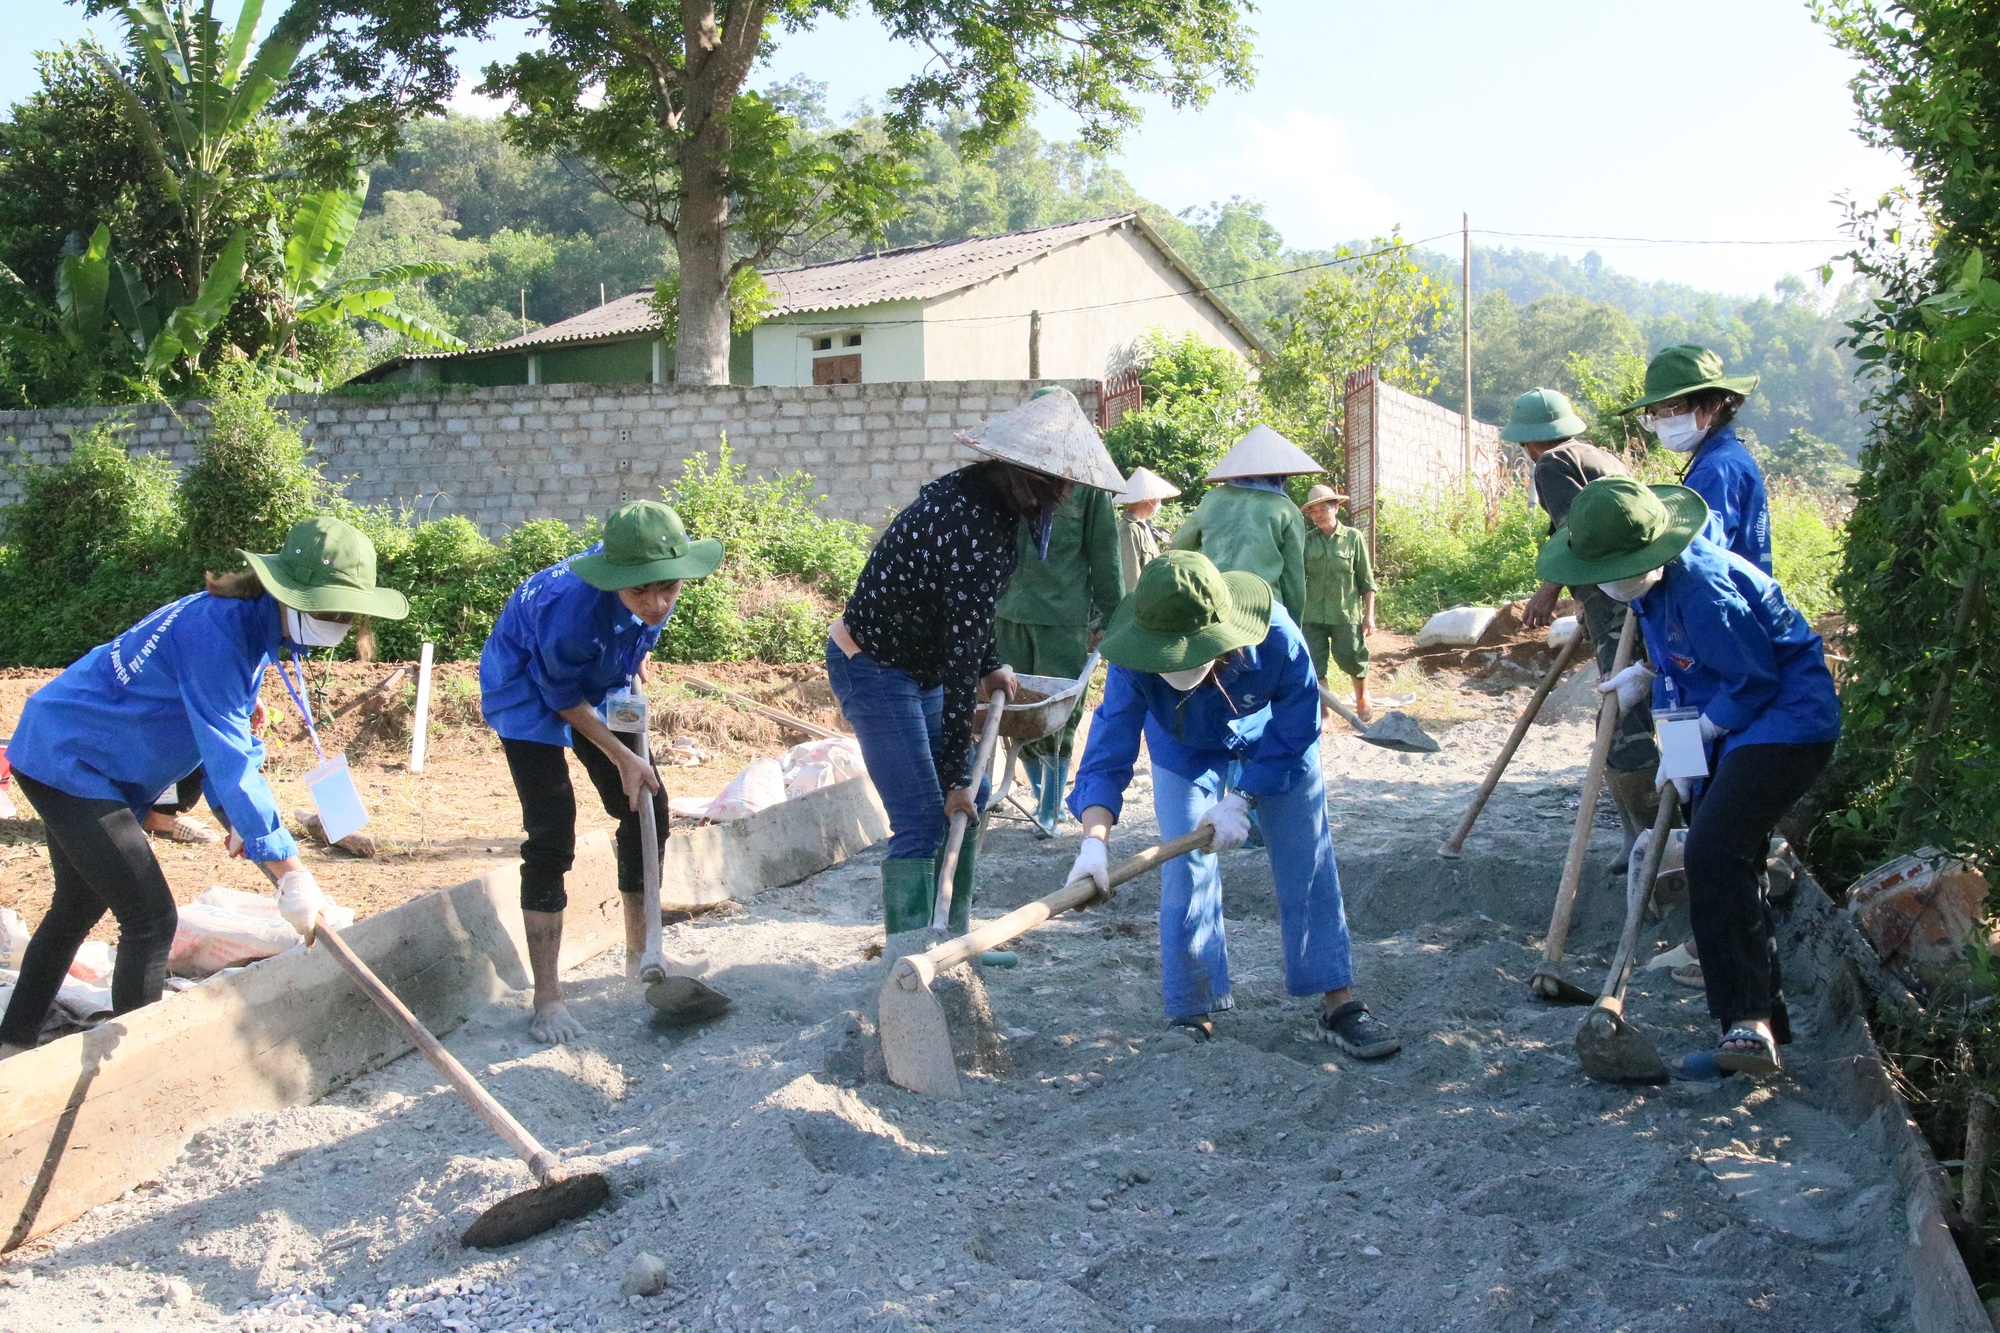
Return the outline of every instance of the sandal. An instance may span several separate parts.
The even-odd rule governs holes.
[[[1721,1067],[1714,1051],[1703,1049],[1666,1060],[1670,1078],[1676,1081],[1693,1081],[1704,1082],[1717,1081],[1730,1076],[1731,1071]]]
[[[1670,973],[1671,979],[1676,983],[1692,989],[1705,990],[1705,976],[1701,963],[1694,962],[1682,966],[1673,968]]]
[[[1779,1072],[1781,1068],[1776,1042],[1750,1026],[1734,1026],[1724,1034],[1715,1051],[1715,1060],[1723,1070],[1750,1075],[1766,1075]]]
[[[1200,1014],[1170,1020],[1169,1031],[1185,1031],[1197,1043],[1209,1041],[1214,1037],[1214,1023],[1208,1014]]]
[[[221,834],[202,822],[187,815],[182,814],[174,817],[171,828],[155,832],[153,836],[160,836],[177,843],[190,844],[211,844],[222,840]]]
[[[1403,1044],[1387,1026],[1374,1017],[1363,1002],[1354,999],[1332,1010],[1322,1010],[1316,1021],[1316,1035],[1320,1041],[1336,1046],[1350,1057],[1365,1060],[1381,1059],[1399,1052]]]

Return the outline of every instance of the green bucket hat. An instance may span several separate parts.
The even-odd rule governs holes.
[[[1200,552],[1172,550],[1148,563],[1136,587],[1115,609],[1099,649],[1107,660],[1132,670],[1154,673],[1183,670],[1209,662],[1229,651],[1263,641],[1269,631],[1272,612],[1272,589],[1262,578],[1246,572],[1222,572]]]
[[[1566,522],[1541,549],[1536,562],[1537,573],[1548,582],[1578,587],[1630,578],[1662,566],[1678,556],[1704,527],[1710,514],[1705,501],[1692,489],[1677,485],[1647,486],[1628,476],[1611,476],[1593,481],[1575,496]]]
[[[402,592],[376,585],[377,557],[371,541],[355,527],[339,519],[323,516],[300,521],[290,529],[279,552],[267,554],[238,550],[270,594],[281,603],[303,613],[338,613],[361,614],[384,620],[400,620],[408,616],[409,604]]]
[[[704,577],[713,572],[724,556],[723,544],[717,539],[690,540],[678,513],[659,501],[635,501],[615,509],[606,521],[601,551],[578,556],[571,563],[571,569],[594,588],[613,592],[661,581]]]
[[[1755,390],[1761,378],[1756,374],[1726,376],[1721,358],[1712,350],[1693,344],[1669,346],[1654,356],[1646,367],[1643,396],[1619,410],[1627,413],[1703,389],[1720,389],[1746,396]]]
[[[1515,443],[1539,443],[1570,439],[1584,434],[1587,428],[1567,396],[1557,390],[1537,388],[1519,396],[1514,401],[1507,426],[1501,432],[1502,440]]]

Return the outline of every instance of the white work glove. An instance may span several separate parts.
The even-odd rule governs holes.
[[[1104,840],[1093,837],[1083,839],[1077,856],[1065,882],[1065,887],[1087,878],[1094,883],[1100,895],[1109,893],[1107,846]]]
[[[278,882],[278,903],[280,915],[306,940],[310,941],[321,912],[330,905],[310,871],[301,869],[285,873]]]
[[[1712,721],[1710,717],[1704,713],[1698,719],[1700,738],[1704,744],[1709,744],[1728,734],[1728,731]]]
[[[1691,801],[1692,789],[1691,779],[1685,778],[1673,778],[1661,777],[1656,785],[1658,789],[1663,789],[1671,784],[1677,795],[1682,809],[1686,810]]]
[[[1651,698],[1652,685],[1659,674],[1645,663],[1635,663],[1610,677],[1599,682],[1597,688],[1600,693],[1615,693],[1622,710],[1629,712]]]
[[[1213,853],[1221,853],[1242,847],[1247,840],[1250,830],[1249,804],[1240,793],[1230,792],[1201,816],[1196,826],[1197,831],[1205,825],[1215,830],[1207,851]]]

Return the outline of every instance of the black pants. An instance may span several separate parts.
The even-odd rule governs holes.
[[[523,911],[562,912],[568,903],[564,880],[573,863],[576,837],[576,799],[562,746],[502,738],[502,747],[521,803],[526,838],[521,847],[521,905]],[[625,796],[616,764],[594,744],[578,736],[571,747],[594,784],[605,811],[619,820],[616,835],[619,892],[629,894],[643,893],[643,856],[639,816]],[[657,829],[663,843],[668,834],[668,812],[664,790],[653,795]]]
[[[1747,745],[1732,749],[1724,756],[1695,801],[1685,846],[1691,920],[1703,971],[1710,1012],[1725,1028],[1747,1020],[1771,1020],[1776,1030],[1782,1010],[1781,973],[1762,884],[1770,837],[1779,821],[1805,793],[1830,761],[1835,743]]]
[[[201,801],[203,794],[203,769],[199,766],[176,784],[174,800],[157,800],[152,807],[154,813],[170,816],[178,816],[191,810]]]
[[[120,931],[112,982],[113,1010],[121,1014],[158,1000],[163,992],[168,956],[177,925],[176,903],[138,818],[123,802],[77,797],[44,785],[16,768],[14,775],[44,823],[54,881],[53,901],[25,951],[18,981],[0,1026],[0,1041],[32,1048],[77,951],[108,909],[116,918]]]

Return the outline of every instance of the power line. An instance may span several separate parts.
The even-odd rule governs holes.
[[[1720,238],[1716,239],[1667,238],[1511,232],[1475,228],[1472,234],[1517,239],[1555,240],[1665,246],[1672,245],[1796,246],[1805,245],[1850,244],[1850,240],[1843,238],[1749,239]]]

